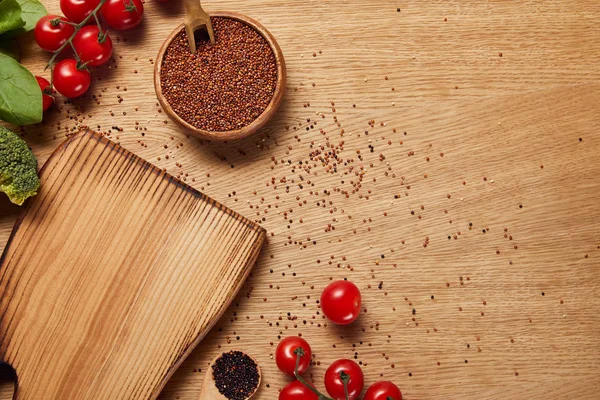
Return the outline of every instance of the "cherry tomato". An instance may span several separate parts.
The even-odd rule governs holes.
[[[294,376],[294,372],[297,358],[297,355],[293,352],[300,347],[304,350],[304,354],[300,359],[298,370],[300,374],[307,370],[310,365],[312,354],[310,346],[304,339],[296,336],[291,336],[283,339],[278,345],[276,351],[276,363],[279,369],[287,375]]]
[[[137,26],[142,20],[144,10],[141,0],[107,0],[105,4],[100,8],[100,13],[108,25],[114,29],[121,30],[128,30]]]
[[[77,61],[74,59],[64,59],[55,65],[53,72],[53,82],[57,91],[69,98],[76,98],[86,93],[90,86],[91,82],[91,77],[89,72],[83,68],[78,69]]]
[[[65,16],[70,20],[76,23],[80,23],[87,17],[91,14],[93,10],[97,7],[101,0],[60,0],[60,7]]]
[[[73,26],[61,21],[68,21],[65,17],[61,17],[57,15],[47,15],[39,19],[34,29],[34,36],[39,47],[47,51],[53,52],[59,49],[73,34],[75,30]]]
[[[51,107],[55,100],[53,96],[54,91],[53,91],[49,81],[44,78],[39,76],[35,76],[37,82],[42,92],[43,110],[44,111]]]
[[[357,286],[350,282],[342,280],[331,283],[325,288],[321,296],[320,302],[322,311],[328,319],[337,324],[342,325],[346,325],[351,323],[357,319],[360,313],[361,303],[361,293]]]
[[[312,391],[304,385],[298,380],[294,380],[284,387],[279,394],[279,400],[318,400],[318,396]]]
[[[82,28],[78,31],[73,40],[73,44],[82,62],[87,65],[96,67],[105,63],[109,60],[112,55],[112,41],[107,32],[100,32],[100,31],[97,25],[90,25]]]
[[[367,391],[363,400],[402,400],[402,394],[399,388],[393,383],[389,381],[381,381],[375,383],[369,387]]]
[[[347,359],[343,359],[334,361],[326,371],[324,379],[327,392],[336,400],[345,400],[345,396],[344,385],[340,374],[343,372],[349,376],[348,386],[348,396],[349,400],[353,400],[357,398],[362,391],[364,383],[364,377],[361,368],[354,361]]]

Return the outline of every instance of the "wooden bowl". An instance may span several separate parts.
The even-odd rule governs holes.
[[[237,351],[243,353],[255,362],[257,366],[258,376],[258,381],[257,386],[253,393],[245,399],[247,400],[253,397],[257,393],[260,388],[262,377],[261,369],[257,361],[251,356],[247,353],[241,350],[235,349],[230,349],[232,350],[222,352],[216,358],[212,360],[209,366],[205,375],[200,395],[198,400],[227,400],[227,398],[220,393],[216,386],[213,374],[212,366],[215,364],[218,359],[222,357],[222,354],[231,351]]]
[[[163,95],[160,80],[161,70],[163,59],[167,49],[176,36],[184,29],[184,24],[179,25],[168,37],[160,49],[155,64],[154,81],[155,89],[159,103],[165,112],[174,120],[200,138],[206,139],[223,141],[240,139],[248,136],[254,133],[264,126],[275,113],[282,100],[286,83],[286,67],[282,51],[272,34],[266,28],[256,21],[242,14],[231,12],[222,11],[220,12],[209,13],[211,17],[221,17],[234,19],[250,26],[263,36],[270,46],[276,58],[277,72],[277,82],[273,97],[267,107],[260,116],[251,123],[245,126],[240,129],[228,131],[211,131],[200,129],[192,125],[177,115]]]

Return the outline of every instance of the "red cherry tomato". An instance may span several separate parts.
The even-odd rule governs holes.
[[[89,72],[85,69],[78,69],[77,61],[74,59],[64,59],[55,65],[53,72],[53,82],[57,91],[69,98],[76,98],[86,93],[90,86],[91,82],[91,77]]]
[[[87,65],[96,67],[105,63],[109,60],[112,55],[112,41],[106,32],[100,32],[100,31],[97,25],[90,25],[82,28],[78,31],[73,40],[73,44],[82,62]]]
[[[44,78],[39,76],[35,76],[37,82],[42,92],[43,110],[44,111],[51,107],[54,102],[53,91],[49,81]]]
[[[61,17],[57,15],[47,15],[39,19],[34,29],[34,33],[35,39],[39,47],[47,51],[53,52],[59,49],[74,33],[74,28],[73,26],[61,21],[68,21],[65,17]]]
[[[304,350],[304,354],[300,359],[298,370],[300,374],[307,370],[310,365],[312,354],[310,346],[304,339],[296,336],[291,336],[285,338],[278,344],[275,357],[278,368],[287,375],[294,376],[294,372],[297,358],[297,355],[293,352],[300,347]]]
[[[393,383],[389,381],[381,381],[375,383],[369,387],[367,391],[363,400],[402,400],[402,394],[399,388]]]
[[[342,325],[346,325],[351,323],[357,319],[360,313],[361,301],[361,293],[357,286],[350,282],[342,280],[331,283],[325,288],[321,296],[320,302],[322,311],[328,319],[337,324]]]
[[[364,384],[364,377],[361,368],[354,361],[346,359],[334,361],[326,371],[324,379],[327,392],[336,400],[346,400],[344,386],[341,376],[342,371],[348,375],[349,375],[348,388],[348,396],[349,400],[353,400],[357,398],[362,391]]]
[[[60,7],[64,15],[70,20],[76,23],[80,23],[87,17],[91,14],[93,10],[97,7],[101,0],[60,0]]]
[[[143,15],[143,5],[141,0],[107,0],[105,4],[100,8],[100,13],[108,25],[114,29],[121,30],[128,30],[134,28],[141,22]]]
[[[279,400],[318,400],[318,396],[312,391],[300,382],[301,381],[296,380],[291,382],[282,389],[279,395]]]

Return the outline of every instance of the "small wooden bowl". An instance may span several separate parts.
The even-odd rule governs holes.
[[[256,21],[242,14],[231,12],[222,11],[218,12],[210,13],[210,17],[219,17],[230,18],[241,22],[251,27],[264,37],[269,44],[276,58],[277,72],[277,83],[273,97],[267,107],[260,116],[248,125],[237,130],[225,131],[209,131],[197,128],[181,118],[172,108],[162,93],[160,78],[163,59],[167,49],[176,36],[184,29],[184,24],[179,25],[168,37],[160,49],[155,64],[154,81],[155,89],[159,103],[165,112],[174,120],[197,136],[204,139],[224,141],[240,139],[248,136],[254,133],[264,126],[275,113],[282,100],[286,83],[286,70],[285,61],[281,49],[272,34],[262,25]]]
[[[258,381],[257,386],[255,390],[247,399],[253,398],[260,388],[262,377],[261,369],[257,361],[251,356],[247,353],[243,351],[236,349],[232,349],[219,354],[216,358],[212,360],[205,375],[203,383],[201,390],[200,396],[197,400],[227,400],[227,398],[221,394],[216,386],[213,374],[212,366],[215,364],[218,359],[222,357],[222,354],[231,351],[238,351],[244,354],[254,361],[257,365],[258,377]]]

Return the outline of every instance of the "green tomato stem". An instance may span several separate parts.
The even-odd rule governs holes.
[[[296,363],[295,367],[294,374],[298,381],[308,388],[310,390],[317,395],[319,400],[334,400],[326,396],[320,392],[314,387],[307,382],[299,373],[298,370],[300,362],[301,357],[305,354],[303,347],[298,347],[294,352],[296,355]]]
[[[101,44],[105,42],[108,34],[108,31],[104,31],[97,15],[95,13],[94,15],[95,21],[99,31],[97,41]]]
[[[78,24],[67,20],[62,20],[57,18],[52,21],[53,24],[56,20],[57,21],[55,25],[56,26],[57,26],[61,23],[66,23],[64,24],[70,25],[76,27],[78,26]]]
[[[345,399],[348,400],[349,400],[348,385],[350,376],[346,373],[346,372],[342,371],[340,373],[340,378],[344,386]]]
[[[124,9],[128,12],[133,12],[133,11],[137,10],[137,8],[133,1],[134,0],[129,0],[129,2],[125,4],[126,8]]]
[[[102,27],[98,18],[97,14],[94,13],[93,16],[94,14],[95,21],[100,31],[102,31]]]
[[[74,53],[75,59],[79,62],[80,60],[79,55],[77,53],[73,43],[71,39],[70,39],[66,42],[69,43],[71,48]]]

